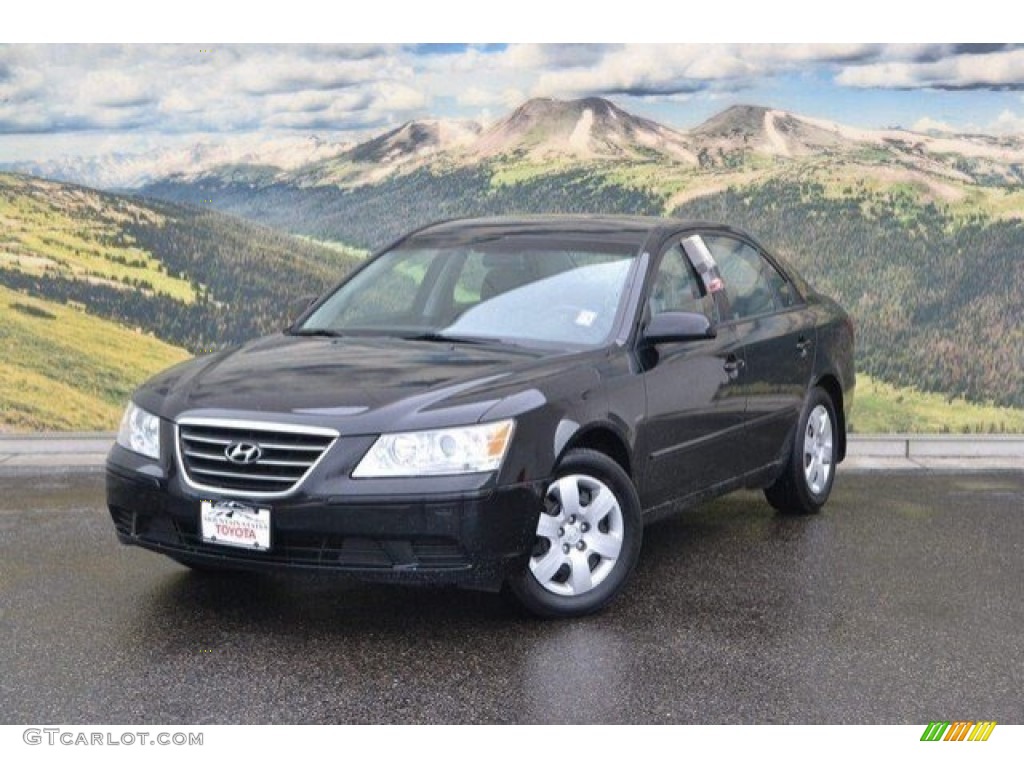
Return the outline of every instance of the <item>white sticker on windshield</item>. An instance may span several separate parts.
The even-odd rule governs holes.
[[[597,313],[589,310],[581,310],[576,317],[575,322],[577,325],[585,327],[591,327],[597,318]]]

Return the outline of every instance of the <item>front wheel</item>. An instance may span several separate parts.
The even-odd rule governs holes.
[[[534,546],[526,568],[510,580],[509,585],[520,602],[532,613],[546,617],[574,617],[596,612],[609,603],[621,590],[638,560],[642,537],[642,518],[639,500],[629,476],[614,460],[596,451],[581,449],[570,451],[559,465],[555,477],[546,490],[544,509],[539,513]]]
[[[786,466],[777,481],[765,490],[766,499],[774,508],[784,513],[811,514],[819,512],[829,497],[834,482],[837,436],[835,408],[830,397],[823,389],[815,387],[811,392],[801,414]]]

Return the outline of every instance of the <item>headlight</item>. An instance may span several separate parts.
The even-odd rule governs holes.
[[[116,441],[121,446],[132,451],[157,460],[160,458],[160,422],[159,418],[138,407],[133,403],[129,403],[121,421]]]
[[[352,473],[355,478],[464,474],[492,471],[500,467],[513,431],[514,421],[507,420],[488,424],[424,431],[389,434],[380,436]]]

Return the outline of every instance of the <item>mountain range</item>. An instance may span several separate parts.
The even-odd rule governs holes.
[[[632,114],[603,98],[569,100],[531,99],[486,129],[468,121],[416,120],[326,157],[291,166],[238,162],[192,168],[186,173],[171,173],[138,187],[140,194],[206,205],[293,232],[373,249],[409,228],[442,216],[523,210],[622,211],[667,214],[694,199],[772,181],[821,184],[829,197],[850,197],[855,189],[912,198],[915,204],[936,206],[953,215],[981,214],[996,219],[1024,216],[1024,138],[913,132],[902,129],[867,130],[761,106],[734,105],[688,131],[677,130]],[[376,216],[375,199],[394,193],[402,197],[402,218]],[[508,201],[509,187],[521,187],[515,201]]]
[[[330,141],[314,135],[289,138],[236,140],[222,143],[202,142],[183,147],[158,148],[147,152],[113,152],[92,156],[65,156],[42,162],[16,162],[0,164],[0,171],[14,172],[108,190],[133,189],[168,176],[188,178],[235,165],[250,167],[267,167],[279,171],[306,165],[338,155],[351,147],[353,143]]]
[[[773,108],[748,105],[733,105],[690,130],[675,129],[632,114],[605,99],[594,97],[568,101],[540,98],[530,100],[485,129],[471,120],[415,119],[358,144],[325,140],[315,136],[196,144],[185,148],[159,149],[144,153],[114,153],[91,157],[66,157],[43,163],[7,163],[1,169],[108,189],[136,189],[167,180],[194,182],[211,179],[268,184],[355,186],[378,183],[390,177],[425,167],[441,169],[481,167],[497,159],[541,163],[556,167],[575,162],[664,163],[678,172],[738,168],[779,161],[827,157],[874,166],[884,160],[936,178],[955,182],[1015,185],[1024,181],[1024,138],[934,132],[924,133],[898,128],[873,130],[853,127]]]

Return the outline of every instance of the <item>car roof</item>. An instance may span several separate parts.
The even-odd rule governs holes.
[[[567,214],[560,215],[500,216],[449,220],[430,225],[413,233],[407,240],[415,242],[478,242],[509,236],[534,236],[540,238],[566,238],[577,239],[599,238],[605,242],[619,242],[639,248],[653,235],[665,235],[685,229],[698,228],[737,231],[719,224],[649,216],[589,214]]]

